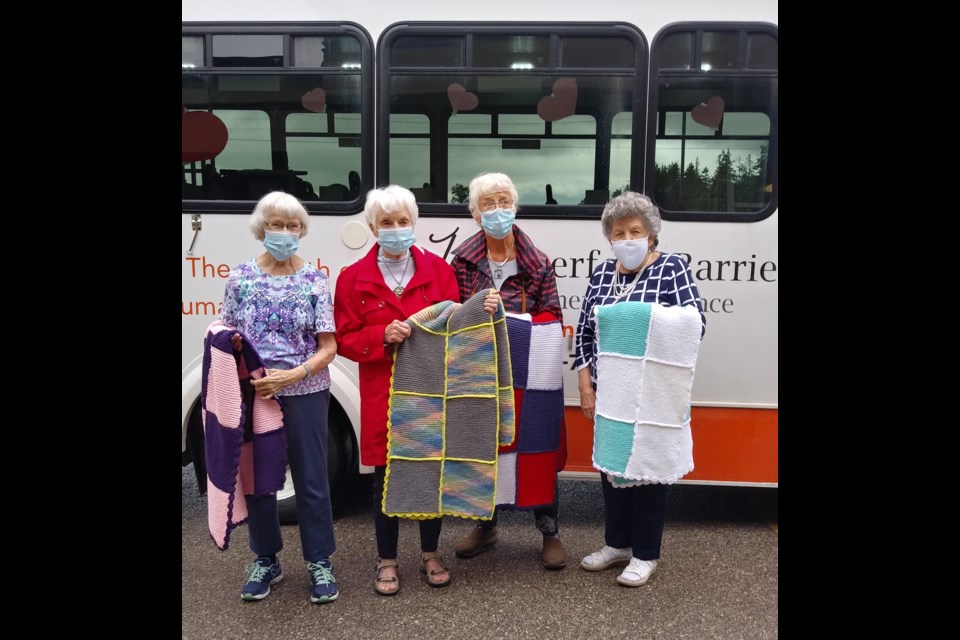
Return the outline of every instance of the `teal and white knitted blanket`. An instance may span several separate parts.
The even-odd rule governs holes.
[[[387,466],[382,508],[385,515],[422,519],[453,515],[467,518],[490,519],[493,515],[496,491],[498,446],[513,443],[515,427],[514,394],[506,323],[502,304],[493,316],[483,311],[483,301],[489,291],[483,290],[462,304],[446,301],[427,308],[407,319],[413,331],[395,353],[389,412]]]
[[[701,317],[695,306],[666,306],[640,302],[625,302],[596,307],[598,347],[597,364],[597,395],[594,437],[593,464],[599,470],[607,473],[616,486],[657,483],[670,484],[694,469],[690,426],[690,399],[701,335]]]

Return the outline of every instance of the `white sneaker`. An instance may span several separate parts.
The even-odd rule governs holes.
[[[581,568],[590,571],[598,571],[607,569],[613,566],[626,566],[632,557],[632,548],[617,549],[609,546],[604,546],[601,550],[584,557],[580,564]]]
[[[651,575],[655,572],[657,565],[657,560],[646,561],[633,557],[627,566],[617,579],[618,584],[630,587],[638,587],[646,584]]]

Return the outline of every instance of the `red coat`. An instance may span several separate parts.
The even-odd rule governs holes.
[[[361,407],[361,463],[377,467],[386,464],[387,444],[387,410],[393,360],[391,351],[384,347],[383,340],[386,325],[395,320],[402,320],[427,307],[446,300],[460,301],[454,270],[440,257],[415,247],[410,248],[416,272],[399,300],[386,284],[377,262],[380,247],[376,243],[368,254],[342,272],[337,280],[334,308],[338,354],[359,363]]]

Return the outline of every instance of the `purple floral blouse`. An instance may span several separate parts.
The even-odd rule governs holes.
[[[245,339],[250,340],[267,367],[288,370],[299,366],[315,354],[317,348],[316,333],[335,333],[331,294],[326,276],[307,261],[295,274],[278,276],[267,275],[257,264],[254,259],[233,269],[228,276],[221,314],[221,321],[238,329]],[[329,369],[324,370],[285,389],[277,395],[302,395],[327,389],[330,385]]]

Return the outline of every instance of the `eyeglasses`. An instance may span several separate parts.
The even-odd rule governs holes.
[[[302,229],[300,222],[290,222],[286,223],[274,222],[270,222],[266,224],[266,229],[270,231],[280,232],[285,230],[294,233],[299,233]]]
[[[508,198],[502,198],[498,200],[479,200],[479,209],[484,212],[490,211],[496,208],[506,209],[513,207],[513,200]]]

